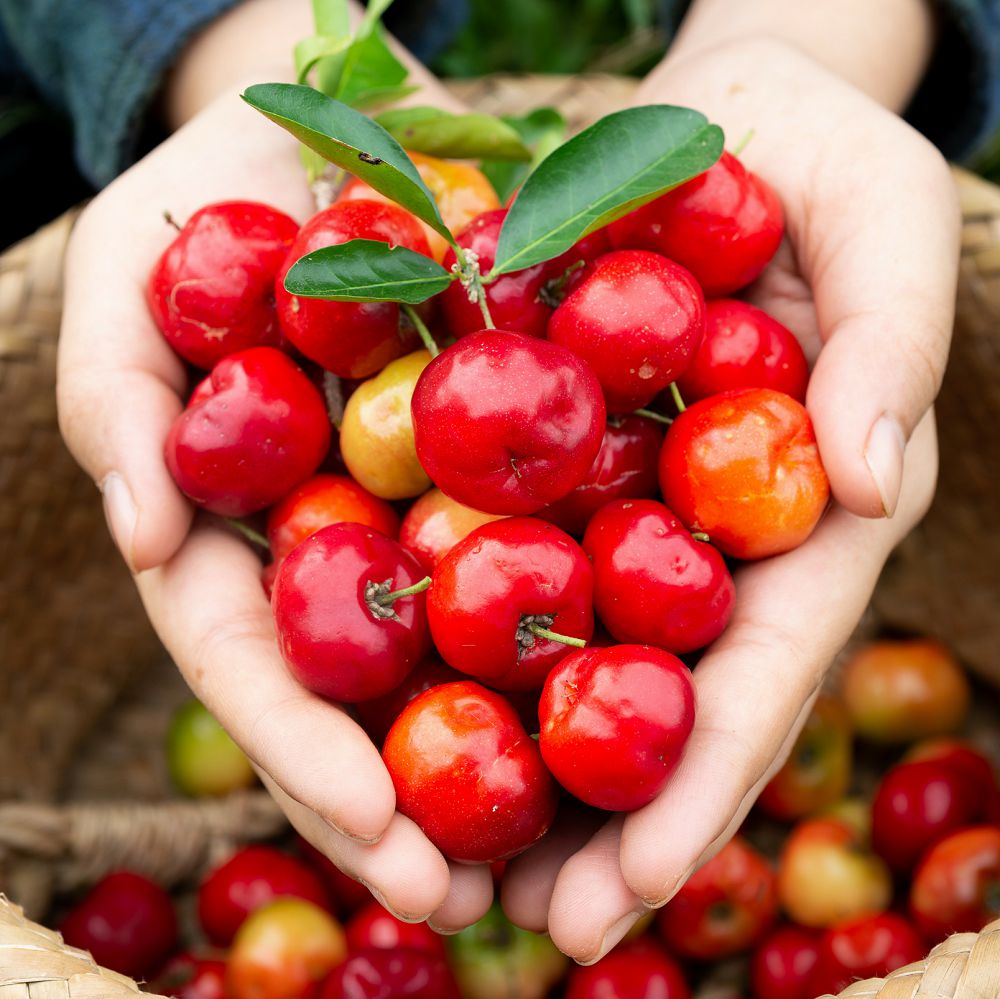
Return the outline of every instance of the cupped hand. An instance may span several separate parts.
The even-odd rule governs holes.
[[[365,882],[393,910],[408,920],[429,917],[441,929],[456,929],[476,920],[488,907],[493,891],[488,868],[460,868],[448,863],[411,821],[396,813],[392,783],[375,746],[344,710],[303,690],[285,669],[276,645],[270,609],[260,583],[260,563],[245,544],[209,520],[192,522],[192,508],[175,486],[164,463],[163,446],[170,425],[181,410],[187,385],[186,371],[152,323],[143,294],[151,266],[175,235],[162,216],[165,210],[181,222],[208,202],[240,199],[264,201],[302,221],[313,211],[295,142],[240,101],[235,90],[218,99],[99,195],[83,213],[73,234],[67,260],[65,307],[59,354],[58,397],[61,429],[72,452],[101,488],[112,533],[133,573],[152,623],[193,690],[243,748],[297,829],[348,873]]]
[[[807,400],[835,500],[810,540],[794,551],[738,570],[734,620],[693,671],[699,705],[696,725],[681,764],[658,799],[631,815],[611,817],[594,831],[593,818],[563,820],[542,844],[510,864],[501,894],[511,920],[529,929],[548,930],[558,947],[582,963],[591,963],[608,951],[647,908],[661,906],[734,834],[762,788],[788,755],[834,656],[853,632],[891,550],[922,516],[931,500],[938,465],[932,406],[945,366],[952,326],[959,243],[959,217],[954,187],[946,164],[930,144],[895,116],[793,48],[770,40],[735,43],[665,63],[646,80],[636,100],[640,103],[670,103],[698,108],[724,128],[730,148],[751,128],[755,134],[740,158],[779,192],[786,214],[787,240],[749,298],[797,333],[814,364]]]

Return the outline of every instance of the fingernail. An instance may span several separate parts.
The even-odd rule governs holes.
[[[404,922],[411,923],[417,923],[425,921],[426,916],[417,916],[406,914],[399,912],[389,905],[381,891],[368,882],[363,879],[359,878],[359,882],[366,887],[378,903],[385,909],[398,919]]]
[[[653,898],[643,897],[644,904],[650,909],[659,909],[666,905],[676,894],[693,874],[697,866],[697,862],[689,867],[673,884],[665,893],[658,897]]]
[[[641,913],[635,912],[630,912],[613,925],[604,936],[601,946],[595,956],[589,959],[576,961],[582,966],[588,966],[594,964],[602,958],[621,941],[640,917]]]
[[[353,841],[366,845],[373,845],[379,842],[383,834],[378,834],[374,836],[369,836],[353,833],[345,829],[329,818],[324,818],[327,824],[337,833]]]
[[[884,517],[889,518],[893,516],[898,502],[903,472],[905,438],[899,422],[889,414],[884,414],[872,425],[864,451],[864,458],[879,495]]]
[[[435,932],[443,936],[450,936],[458,934],[461,930],[442,927],[436,924],[429,918],[427,920],[427,925]]]
[[[123,477],[118,472],[110,472],[100,483],[106,520],[111,534],[130,570],[135,573],[133,545],[137,516],[137,509],[131,492]]]

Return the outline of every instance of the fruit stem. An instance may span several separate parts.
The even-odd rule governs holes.
[[[169,210],[164,210],[162,214],[165,221],[178,232],[180,232],[182,227],[176,221]]]
[[[673,419],[657,412],[645,408],[641,408],[634,411],[634,415],[650,419],[665,425],[669,425],[673,423]]]
[[[411,586],[403,588],[384,594],[378,594],[373,598],[380,606],[387,607],[391,606],[395,600],[417,594],[429,588],[432,580],[431,576],[427,576]]]
[[[240,533],[248,540],[252,543],[270,552],[270,546],[267,538],[259,532],[238,518],[232,517],[224,517],[223,520]]]
[[[733,151],[731,155],[738,158],[753,138],[755,134],[755,130],[751,127],[741,139]]]
[[[441,352],[429,330],[416,311],[413,307],[405,303],[401,303],[401,308],[406,316],[417,332],[426,349],[430,354],[432,358],[437,356]]]
[[[679,412],[683,413],[687,408],[681,396],[678,388],[676,382],[672,382],[669,387],[674,402]]]
[[[579,648],[586,648],[586,641],[580,638],[559,634],[534,623],[530,623],[525,626],[535,637],[554,641]]]
[[[585,266],[585,261],[580,259],[568,266],[558,278],[549,281],[544,284],[539,293],[540,300],[549,307],[554,309],[558,307],[565,297],[565,288],[571,276]]]
[[[335,429],[340,431],[344,413],[344,398],[340,378],[331,372],[324,370],[322,378],[322,387],[330,420]]]
[[[710,542],[710,537],[707,533],[703,532],[692,532],[692,538],[697,541],[706,543]]]
[[[390,592],[392,582],[391,578],[379,583],[369,580],[365,583],[364,600],[367,607],[376,620],[400,620],[393,607],[394,602],[401,598],[414,595],[427,589],[431,584],[431,577],[427,576],[413,585]]]
[[[471,302],[479,306],[486,329],[496,329],[495,324],[490,314],[479,267],[477,254],[462,247],[456,243],[452,245],[455,251],[457,263],[452,269],[465,289]]]

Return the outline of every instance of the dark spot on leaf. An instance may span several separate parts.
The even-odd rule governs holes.
[[[367,164],[376,166],[382,164],[384,161],[380,158],[366,152],[362,151],[358,153],[358,158],[363,162]]]

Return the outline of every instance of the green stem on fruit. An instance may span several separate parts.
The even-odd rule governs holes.
[[[391,606],[394,601],[398,599],[414,595],[424,591],[430,587],[432,579],[429,575],[416,583],[408,587],[403,588],[383,594],[376,595],[374,599],[381,606],[386,607]]]
[[[751,128],[743,136],[733,151],[731,155],[738,158],[753,138],[755,134],[755,130]]]
[[[391,578],[379,583],[370,580],[365,583],[364,598],[366,605],[374,617],[378,620],[400,620],[393,607],[395,601],[402,598],[415,595],[427,589],[431,584],[431,577],[427,576],[411,586],[391,591],[392,582]]]
[[[561,304],[565,296],[565,289],[570,277],[577,271],[585,266],[585,261],[581,259],[568,266],[558,278],[548,281],[542,286],[538,297],[544,304],[554,309]]]
[[[703,532],[692,532],[692,538],[697,541],[706,543],[710,542],[710,537],[707,533]]]
[[[558,642],[563,644],[580,648],[586,648],[586,641],[580,638],[559,634],[534,623],[530,623],[526,625],[527,629],[533,635],[539,638]]]
[[[432,358],[438,356],[440,350],[428,328],[414,308],[406,303],[402,303],[401,308],[409,321],[416,330],[425,348],[430,354]]]
[[[268,539],[263,535],[238,518],[232,517],[223,517],[222,519],[244,536],[247,540],[269,552],[270,548]]]
[[[673,419],[657,412],[645,408],[641,408],[634,411],[634,415],[646,418],[668,426],[673,423]]]
[[[169,225],[179,232],[180,232],[182,228],[174,218],[169,210],[164,210],[162,214],[165,221]]]
[[[344,412],[344,398],[340,378],[331,372],[323,371],[322,384],[323,392],[327,406],[327,411],[332,425],[339,432],[342,424]]]
[[[681,396],[678,388],[676,382],[672,382],[669,387],[674,402],[680,414],[683,413],[687,408]]]
[[[495,324],[491,316],[486,299],[486,294],[478,263],[478,256],[475,252],[462,247],[456,243],[452,245],[456,255],[456,263],[452,269],[467,292],[470,302],[479,305],[486,329],[496,329]]]

